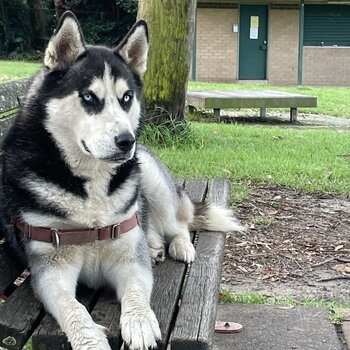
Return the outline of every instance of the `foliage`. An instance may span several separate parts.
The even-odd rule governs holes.
[[[57,13],[61,13],[66,10],[70,10],[74,12],[81,23],[82,28],[87,42],[93,44],[103,44],[111,46],[115,45],[120,41],[130,28],[136,19],[137,7],[137,0],[62,0],[59,9],[54,7],[54,2],[50,0],[35,0],[42,5],[40,8],[34,8],[29,6],[29,0],[2,0],[0,3],[0,42],[4,42],[5,45],[0,45],[0,57],[5,57],[15,59],[39,59],[47,44],[47,42],[57,24]],[[38,23],[33,23],[39,14],[43,16],[42,20],[44,28],[37,28]],[[38,37],[38,32],[41,32],[41,37]]]
[[[170,148],[182,149],[190,147],[194,147],[199,148],[203,145],[203,141],[199,133],[197,133],[191,128],[189,123],[173,119],[168,120],[156,125],[146,122],[143,129],[141,136],[141,142],[146,144],[150,146],[161,148]]]
[[[28,19],[29,17],[29,9],[22,0],[4,0],[0,4],[0,42],[5,44],[0,46],[0,56],[8,52],[17,51],[23,51],[28,49],[30,45],[30,24]]]

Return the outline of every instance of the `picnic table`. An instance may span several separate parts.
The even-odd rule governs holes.
[[[297,122],[297,107],[317,107],[317,97],[278,91],[266,90],[209,90],[207,91],[187,91],[187,103],[191,109],[195,108],[208,109],[213,109],[214,115],[220,120],[220,109],[241,108],[260,108],[260,117],[266,117],[267,113],[267,108],[290,108],[290,122]]]

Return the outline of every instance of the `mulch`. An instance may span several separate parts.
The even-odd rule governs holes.
[[[253,290],[255,281],[261,285],[265,283],[291,284],[297,282],[312,286],[326,282],[346,280],[350,286],[350,200],[345,196],[335,196],[331,194],[308,194],[295,190],[275,185],[257,185],[251,184],[249,198],[240,203],[236,211],[237,215],[247,228],[245,233],[232,233],[228,235],[223,268],[224,284],[246,286]]]

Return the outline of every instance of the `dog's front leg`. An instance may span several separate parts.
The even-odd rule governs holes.
[[[130,350],[145,350],[151,348],[155,348],[157,345],[156,340],[160,339],[161,335],[157,319],[150,306],[150,301],[153,279],[150,267],[134,261],[127,263],[119,263],[116,267],[113,274],[114,278],[111,282],[116,288],[118,296],[121,302],[121,316],[120,321],[122,337],[125,342],[129,347]]]
[[[47,311],[53,315],[62,329],[66,334],[73,350],[109,350],[110,348],[104,332],[104,328],[94,323],[90,315],[84,306],[77,301],[75,297],[75,292],[78,275],[77,267],[71,266],[63,268],[47,267],[44,272],[41,267],[32,266],[32,281],[35,292]]]

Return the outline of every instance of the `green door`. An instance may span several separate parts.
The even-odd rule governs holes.
[[[266,79],[266,65],[267,43],[267,27],[268,5],[240,5],[240,19],[239,42],[239,79],[244,80],[261,80]]]

